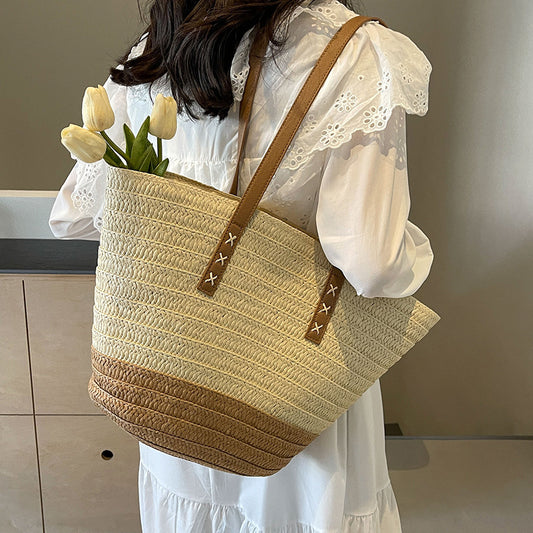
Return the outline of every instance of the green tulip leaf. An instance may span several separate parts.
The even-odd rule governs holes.
[[[163,177],[165,173],[169,163],[169,159],[167,158],[157,165],[157,166],[153,171],[152,173],[159,176]]]
[[[109,165],[122,168],[126,168],[119,156],[112,149],[109,145],[107,145],[105,154],[104,155],[104,159]]]
[[[152,156],[150,160],[150,173],[155,167],[156,169],[157,163],[158,165],[157,155],[154,148],[152,144],[150,145],[152,149],[151,152]]]
[[[135,140],[135,136],[131,130],[127,125],[128,124],[124,124],[123,129],[124,127],[124,131],[126,142],[126,149],[125,151],[127,156],[130,157],[131,155],[132,147]]]
[[[148,148],[151,144],[147,137],[149,129],[150,116],[148,116],[141,126],[138,133],[134,140],[131,151],[131,169],[138,170],[146,154]]]
[[[152,157],[152,153],[153,149],[152,145],[150,144],[147,148],[141,159],[141,162],[137,170],[141,172],[148,172]]]
[[[153,168],[154,168],[161,162],[158,160],[158,156],[154,148],[152,158]]]
[[[115,167],[119,167],[121,166],[117,164],[106,154],[104,154],[103,159],[111,166]]]

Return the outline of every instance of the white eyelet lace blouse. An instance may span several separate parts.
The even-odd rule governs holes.
[[[414,294],[429,275],[434,256],[427,236],[408,219],[410,203],[406,156],[405,113],[423,116],[427,113],[429,80],[432,67],[425,55],[406,35],[369,21],[350,39],[314,101],[259,205],[318,237],[328,260],[342,270],[348,282],[364,297],[402,297]],[[163,453],[140,443],[139,486],[140,513],[144,533],[236,533],[401,532],[400,518],[387,469],[380,384],[379,379],[353,406],[278,473],[269,477],[250,478],[222,472]],[[354,13],[336,0],[307,0],[289,17],[289,42],[275,61],[265,64],[257,87],[239,180],[239,196],[243,193],[301,87],[331,37]],[[236,163],[239,106],[249,68],[248,59],[251,29],[243,36],[230,69],[235,102],[227,118],[219,123],[217,118],[205,117],[197,123],[179,114],[177,136],[163,143],[164,155],[170,157],[169,169],[229,193]],[[77,160],[58,194],[48,224],[57,238],[99,240],[105,184],[105,162],[87,164]],[[123,148],[122,123],[126,123],[136,132],[150,112],[156,93],[172,94],[165,78],[157,81],[149,94],[149,84],[126,88],[108,80],[104,83],[117,119],[108,133]],[[141,53],[145,40],[131,50],[130,58]]]

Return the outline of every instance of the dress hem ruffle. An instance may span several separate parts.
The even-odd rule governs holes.
[[[162,529],[163,524],[149,523],[143,525],[143,533],[201,533],[205,532],[228,533],[401,533],[400,519],[396,500],[390,480],[384,487],[376,492],[376,506],[373,512],[366,514],[344,514],[340,527],[318,527],[299,521],[277,526],[261,527],[247,517],[239,505],[224,505],[190,499],[176,494],[160,483],[156,476],[140,461],[139,468],[139,485],[143,490],[139,494],[140,498],[145,498],[147,494],[153,493],[158,502],[165,502],[169,515],[165,524],[168,528],[169,522],[173,523],[172,529]],[[147,508],[140,515],[148,522],[152,514]],[[140,504],[144,507],[151,505],[141,499]]]

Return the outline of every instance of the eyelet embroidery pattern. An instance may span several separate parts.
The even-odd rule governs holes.
[[[73,203],[74,207],[83,213],[87,213],[94,207],[95,203],[95,199],[93,193],[85,187],[84,187],[73,192],[71,196]]]
[[[427,109],[428,105],[426,92],[422,91],[417,91],[414,96],[413,104],[414,106],[415,112],[420,113],[424,113]]]
[[[90,164],[78,160],[76,169],[77,177],[75,187],[71,194],[71,198],[74,208],[84,215],[92,218],[94,227],[101,232],[102,222],[102,214],[104,203],[105,179],[101,179],[105,174],[105,167],[107,164],[102,161]]]
[[[302,132],[305,136],[306,135],[312,132],[316,127],[318,123],[318,122],[313,114],[309,113],[304,120],[302,124]]]
[[[94,191],[99,172],[102,167],[101,162],[93,163],[85,163],[79,160],[77,164],[79,168],[77,169],[78,175],[75,188],[71,194],[71,198],[74,206],[80,213],[85,215],[89,214],[93,214],[96,203],[96,195]]]
[[[413,76],[409,73],[407,68],[403,63],[399,63],[400,73],[401,71],[402,78],[405,82],[409,84],[413,82]]]
[[[320,34],[325,35],[331,38],[335,32],[335,29],[325,23],[321,22],[315,22],[311,24],[311,27],[315,32],[316,33]]]
[[[349,111],[355,107],[357,103],[357,97],[349,90],[340,95],[335,101],[333,106],[336,110],[340,112]]]
[[[383,79],[377,82],[377,91],[381,93],[384,92],[388,91],[390,88],[391,79],[391,75],[389,71],[385,71],[384,74]]]
[[[381,105],[377,107],[372,105],[368,110],[364,110],[364,116],[363,123],[366,127],[366,131],[381,128],[385,126],[390,114],[388,109]]]
[[[353,132],[358,131],[367,134],[381,131],[385,128],[394,108],[401,105],[407,113],[426,114],[428,101],[427,88],[432,67],[415,44],[405,39],[399,40],[377,21],[370,21],[366,26],[371,45],[381,43],[381,48],[377,48],[360,63],[360,72],[355,74],[355,80],[366,83],[359,85],[347,77],[345,85],[339,88],[344,89],[340,96],[331,104],[331,111],[336,110],[340,115],[336,121],[317,124],[321,132],[318,136],[302,134],[298,140],[294,152],[301,148],[300,152],[309,154],[322,148],[339,146],[351,138]],[[319,6],[310,7],[321,20],[317,27],[326,23],[338,30],[342,24],[353,15],[346,12],[346,7],[341,5],[335,0],[319,0]],[[396,61],[397,54],[403,54],[406,59],[399,63]],[[364,39],[364,30],[353,37],[358,40]],[[355,94],[351,100],[347,98],[347,94]],[[330,118],[331,113],[324,113],[323,116]],[[375,52],[379,55],[379,60],[375,60]],[[345,112],[356,110],[351,115]],[[375,35],[380,41],[374,41]],[[375,84],[372,88],[371,79]]]
[[[306,163],[310,159],[312,154],[294,142],[298,139],[298,134],[293,141],[292,141],[288,151],[281,161],[280,168],[285,169],[296,170]],[[304,119],[300,127],[302,136],[307,136],[317,127],[318,122],[312,113],[308,113]]]
[[[244,69],[236,73],[231,73],[231,81],[234,95],[239,101],[242,100],[243,95],[246,81],[249,71],[249,66]]]
[[[431,70],[432,72],[432,67],[430,63],[429,62],[425,65],[424,69],[424,73],[423,75],[426,82],[429,82],[430,76]]]
[[[246,81],[250,68],[248,61],[249,48],[252,43],[250,37],[251,32],[249,30],[246,36],[244,35],[236,51],[230,71],[231,84],[235,100],[241,101],[243,96]]]
[[[332,8],[321,6],[315,6],[314,8],[312,5],[310,9],[315,11],[319,13],[329,20],[335,21],[337,17]]]
[[[309,109],[289,151],[278,168],[286,170],[273,178],[270,196],[265,193],[266,202],[273,212],[278,204],[280,217],[287,222],[298,223],[302,229],[313,230],[314,221],[308,216],[317,197],[313,195],[311,181],[307,185],[310,195],[303,189],[297,171],[306,165],[318,173],[321,149],[336,148],[349,140],[354,132],[374,133],[363,138],[365,142],[390,142],[398,150],[397,164],[405,164],[405,147],[402,142],[398,147],[397,136],[380,133],[390,119],[392,110],[397,106],[401,106],[410,113],[424,114],[428,104],[427,85],[432,68],[430,63],[405,41],[399,41],[377,22],[370,22],[367,26],[369,34],[379,32],[381,48],[376,49],[379,55],[378,70],[374,65],[374,55],[368,55],[366,60],[361,61],[354,73],[341,81],[334,98],[327,100],[329,109],[324,109],[324,100],[320,101],[320,107]],[[102,224],[101,211],[96,210],[102,202],[104,188],[102,179],[103,173],[97,164],[80,163],[76,188],[72,194],[72,203],[83,215],[92,217],[95,228],[100,229]],[[313,18],[306,27],[313,27],[313,32],[324,35],[327,30],[332,34],[353,14],[336,0],[316,0],[315,5],[300,9],[294,14],[305,12]],[[243,44],[237,52],[230,76],[236,99],[242,99],[246,78],[249,72],[248,57],[249,39],[244,39]],[[150,105],[149,83],[128,87],[128,97],[132,102],[140,101]],[[203,163],[194,160],[183,162],[180,157],[169,155],[177,171],[212,163],[207,161]],[[165,95],[170,87],[166,85],[164,77],[152,84],[152,96],[162,91]],[[354,43],[368,38],[363,28],[360,34],[354,35]],[[141,42],[134,52],[141,53],[145,42]],[[197,172],[198,177],[204,175],[209,179],[209,172]],[[290,212],[290,220],[282,216]],[[223,255],[217,262],[226,262]],[[397,63],[396,57],[402,58],[402,63]]]
[[[346,131],[347,130],[338,123],[333,124],[331,123],[327,125],[326,129],[322,131],[322,135],[319,142],[323,147],[335,147],[341,144],[345,140],[347,139]]]
[[[329,29],[326,24],[317,22],[313,22],[311,25],[311,27],[315,29],[318,32],[326,31]]]
[[[291,150],[285,157],[286,160],[282,168],[287,168],[291,170],[295,170],[300,167],[310,159],[310,155],[300,146],[295,146]]]
[[[282,169],[296,170],[310,160],[312,154],[297,143],[294,142],[299,139],[299,135],[296,135],[295,139],[292,141],[288,151],[283,158],[279,168]],[[309,135],[317,126],[318,122],[312,113],[308,113],[304,119],[298,131],[304,137]]]
[[[98,216],[94,219],[93,224],[97,230],[101,232],[102,230],[102,217],[100,216]]]
[[[397,168],[405,168],[407,164],[406,147],[405,138],[400,141],[397,147],[397,159],[396,164]],[[395,126],[398,131],[405,131],[405,113],[402,113],[399,118]],[[398,116],[395,113],[394,117]]]

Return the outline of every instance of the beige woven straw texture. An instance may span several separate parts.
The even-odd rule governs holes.
[[[93,347],[101,354],[169,376],[179,378],[236,399],[283,422],[317,435],[330,425],[440,320],[440,316],[413,297],[397,298],[362,298],[348,282],[344,283],[333,315],[320,345],[303,338],[331,267],[316,239],[261,209],[256,210],[242,237],[215,294],[211,297],[195,288],[240,198],[170,172],[164,177],[109,166],[94,296]]]

